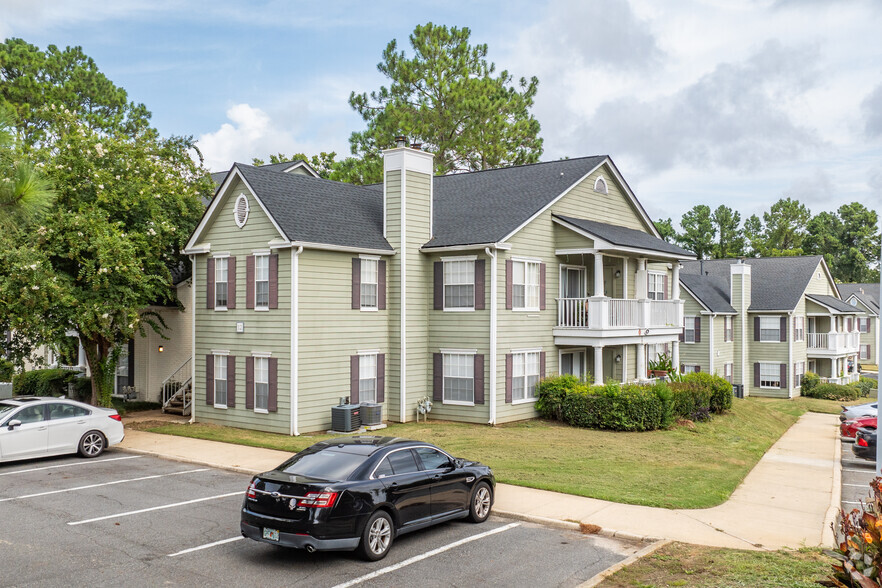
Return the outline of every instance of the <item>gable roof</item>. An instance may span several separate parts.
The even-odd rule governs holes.
[[[816,268],[823,260],[823,256],[796,256],[790,257],[751,258],[744,259],[744,263],[751,266],[751,304],[747,311],[787,311],[795,309],[814,274]],[[710,260],[683,262],[683,268],[680,273],[681,283],[690,275],[710,277],[718,282],[715,290],[720,290],[719,284],[725,284],[725,299],[729,301],[730,268],[732,264],[739,263],[739,259],[719,259]]]
[[[839,290],[844,299],[848,300],[852,295],[858,299],[870,310],[876,314],[880,312],[880,283],[843,283],[838,285]]]
[[[806,298],[826,307],[837,314],[859,314],[863,312],[855,307],[854,307],[835,297],[827,295],[811,294],[806,294]]]
[[[735,314],[736,310],[731,306],[730,301],[729,285],[728,281],[724,281],[715,276],[703,276],[680,272],[680,284],[701,304],[710,312],[726,314]]]
[[[382,193],[359,186],[331,181],[300,174],[293,174],[237,163],[235,168],[290,241],[390,251],[394,250],[383,236],[383,204]]]
[[[424,247],[429,248],[502,242],[586,176],[606,161],[614,169],[612,162],[607,156],[586,157],[434,177],[434,236]],[[651,221],[637,201],[632,199],[639,213],[646,220],[649,231],[655,231]],[[625,187],[626,193],[633,198],[629,189]]]
[[[667,242],[646,232],[615,225],[584,219],[560,215],[553,215],[553,217],[564,221],[595,237],[619,246],[643,249],[681,256],[685,258],[694,258],[695,254],[676,245]]]

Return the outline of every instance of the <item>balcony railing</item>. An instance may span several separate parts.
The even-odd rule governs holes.
[[[851,349],[858,350],[860,342],[860,333],[849,332],[847,333],[806,333],[806,340],[807,348],[811,350],[824,350],[834,352],[842,350]]]
[[[558,298],[558,327],[595,329],[616,328],[678,328],[682,323],[682,303],[678,300],[665,300],[597,298]]]

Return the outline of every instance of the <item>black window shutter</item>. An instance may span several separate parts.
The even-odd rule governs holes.
[[[206,404],[210,406],[214,405],[214,356],[210,354],[206,355],[205,374]]]
[[[696,316],[694,320],[695,337],[694,339],[697,344],[701,342],[701,316]]]
[[[355,404],[359,404],[359,373],[360,363],[358,355],[352,355],[350,358],[350,403]]]
[[[540,310],[546,310],[546,263],[540,263],[539,289],[540,291]]]
[[[506,354],[505,377],[505,403],[511,403],[512,401],[513,358],[513,354]]]
[[[441,353],[433,353],[433,400],[436,402],[443,402],[443,359]]]
[[[787,317],[781,317],[780,322],[780,342],[787,342]]]
[[[484,362],[484,355],[480,354],[476,354],[474,357],[474,404],[484,404],[485,400]]]
[[[227,356],[227,408],[234,408],[236,400],[236,356]]]
[[[385,310],[387,302],[386,299],[386,260],[378,260],[378,310]]]
[[[228,297],[227,308],[231,310],[236,309],[236,296],[237,292],[236,283],[236,256],[232,256],[228,258]]]
[[[268,398],[268,412],[278,412],[278,358],[272,357],[268,359],[269,375]]]
[[[787,368],[787,364],[780,364],[780,389],[787,389],[787,374],[788,370]]]
[[[434,310],[443,310],[443,262],[437,261],[439,262],[434,262],[434,287],[433,291],[434,305]]]
[[[352,258],[352,279],[351,304],[351,308],[356,310],[360,309],[360,275],[361,263],[360,258]]]
[[[756,316],[758,317],[754,317],[754,341],[760,341],[760,317]]]
[[[214,258],[208,257],[206,265],[206,309],[215,309],[215,262]]]
[[[475,297],[474,306],[475,310],[485,310],[485,259],[477,259],[475,263],[474,271],[475,275]]]
[[[269,256],[269,309],[278,309],[278,302],[279,280],[278,276],[279,254],[273,254]]]
[[[377,355],[377,403],[383,403],[385,400],[385,354],[381,353]]]
[[[246,379],[245,402],[246,409],[250,410],[254,409],[254,356],[246,356],[246,368],[245,375]]]
[[[760,365],[758,362],[754,363],[754,387],[759,388],[760,386]]]
[[[246,309],[255,309],[255,255],[250,255],[246,257]]]
[[[506,285],[505,289],[506,305],[506,309],[511,310],[513,307],[513,289],[512,285],[513,273],[513,260],[507,259],[505,267],[505,275]]]

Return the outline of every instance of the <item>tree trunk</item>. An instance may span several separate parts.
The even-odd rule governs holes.
[[[100,337],[95,339],[87,339],[84,343],[87,361],[90,369],[92,394],[90,403],[95,406],[101,406],[110,407],[113,390],[113,378],[115,374],[116,360],[119,352],[114,352],[111,343],[106,339]]]

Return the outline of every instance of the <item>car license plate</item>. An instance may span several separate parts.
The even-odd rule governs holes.
[[[263,528],[263,538],[272,541],[279,541],[279,530],[275,529],[267,528]]]

